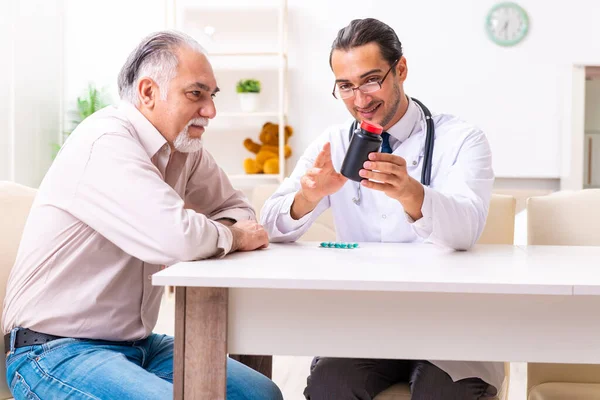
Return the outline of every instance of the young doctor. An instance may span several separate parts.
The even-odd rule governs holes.
[[[425,105],[405,94],[403,84],[407,77],[407,62],[402,53],[401,43],[392,28],[374,18],[353,21],[339,32],[333,43],[330,55],[330,65],[336,78],[333,95],[344,103],[353,117],[350,121],[329,128],[308,147],[291,175],[264,205],[261,221],[273,242],[288,242],[297,240],[326,208],[332,207],[338,240],[353,242],[428,242],[456,249],[469,249],[478,239],[485,225],[494,180],[490,148],[483,132],[474,126],[448,114],[431,114]],[[504,363],[324,358],[314,359],[304,396],[310,400],[333,399],[373,399],[376,395],[395,383],[406,382],[410,384],[413,400],[471,400],[493,397],[501,386],[504,378]],[[383,129],[381,152],[372,152],[360,171],[361,182],[349,180],[339,173],[357,122],[364,120],[381,125]]]

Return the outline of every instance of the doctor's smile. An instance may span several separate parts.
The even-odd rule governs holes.
[[[380,110],[381,106],[382,103],[378,103],[369,107],[361,108],[357,107],[355,108],[356,112],[357,113],[364,119],[371,120],[375,115],[378,110]]]

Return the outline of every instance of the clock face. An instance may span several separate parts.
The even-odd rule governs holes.
[[[486,30],[490,39],[499,45],[506,46],[511,46],[515,45],[525,38],[529,27],[529,22],[527,14],[524,9],[514,3],[506,2],[495,5],[489,12],[486,21]]]

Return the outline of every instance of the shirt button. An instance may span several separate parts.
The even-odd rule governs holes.
[[[386,219],[386,215],[384,213],[382,216],[383,219]]]
[[[148,280],[152,280],[152,275],[148,275]]]
[[[415,159],[412,163],[413,166],[416,166],[417,165],[417,161]]]

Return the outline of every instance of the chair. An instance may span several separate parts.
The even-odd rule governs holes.
[[[516,201],[513,196],[493,194],[485,227],[478,243],[483,244],[513,244],[514,238],[514,228]],[[320,215],[308,231],[302,236],[301,240],[310,241],[336,241],[335,230],[331,213],[327,211]],[[376,396],[375,400],[410,400],[411,395],[407,384],[396,384]],[[254,207],[258,212],[264,203],[273,193],[277,189],[278,185],[260,185],[255,188],[251,200]],[[505,363],[506,376],[503,387],[499,389],[499,395],[494,399],[498,400],[507,398],[510,370],[510,363]]]
[[[0,181],[0,221],[3,221],[0,225],[0,297],[4,299],[6,289],[6,285],[10,271],[15,261],[16,255],[20,240],[29,211],[37,191],[34,189],[10,182]],[[6,374],[5,363],[0,361],[0,399],[8,399],[13,398],[5,379]],[[3,355],[8,350],[4,348],[4,342],[2,341]]]
[[[513,196],[507,195],[493,194],[491,200],[488,215],[484,229],[478,241],[478,244],[513,244],[514,240],[516,201]]]
[[[587,189],[580,191],[565,191],[546,196],[530,198],[527,203],[528,233],[528,245],[537,245],[600,246],[600,213],[598,209],[600,205],[600,189]],[[527,386],[528,400],[556,400],[560,399],[579,400],[600,400],[600,365],[554,364],[528,363],[527,368],[528,381]]]

